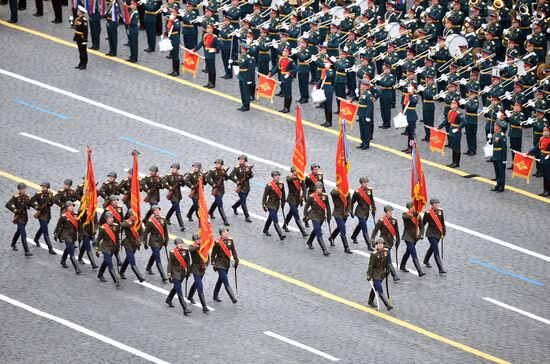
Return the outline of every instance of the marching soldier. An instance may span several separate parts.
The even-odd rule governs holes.
[[[360,186],[353,194],[351,204],[351,217],[358,217],[358,223],[351,236],[352,242],[357,245],[357,238],[359,232],[362,232],[368,250],[372,251],[373,249],[370,243],[369,239],[367,221],[369,216],[369,212],[372,212],[373,220],[375,220],[376,206],[373,194],[373,189],[368,186],[369,179],[365,177],[359,178]],[[354,204],[358,205],[353,212]]]
[[[29,201],[29,205],[37,211],[32,215],[38,219],[40,227],[36,234],[35,233],[34,241],[37,247],[40,247],[39,239],[42,234],[48,247],[49,253],[53,255],[58,254],[53,249],[48,230],[48,225],[51,219],[51,206],[54,204],[53,199],[53,193],[49,191],[50,186],[49,182],[43,182],[41,185],[41,191],[36,193]]]
[[[275,74],[279,73],[279,81],[281,84],[281,88],[284,99],[284,108],[279,112],[285,113],[289,113],[292,100],[292,81],[295,76],[296,70],[296,66],[293,60],[289,58],[290,51],[288,48],[284,48],[282,52],[282,56],[275,65],[270,72],[268,76],[271,77]]]
[[[86,223],[87,217],[86,211],[81,217],[79,221],[80,230],[79,235],[79,244],[82,240],[82,244],[79,248],[78,263],[84,266],[83,256],[85,251],[93,269],[97,269],[98,267],[96,264],[93,252],[92,251],[92,242],[95,238],[98,222],[97,213],[94,217],[93,221],[90,223]]]
[[[182,216],[181,215],[180,202],[182,198],[181,188],[184,184],[183,175],[179,173],[180,165],[179,163],[174,163],[170,165],[171,173],[163,177],[161,182],[164,188],[168,190],[166,197],[171,203],[171,207],[166,215],[166,221],[169,226],[171,224],[170,221],[171,215],[175,213],[181,231],[185,231],[185,228]]]
[[[64,185],[63,189],[59,189],[54,197],[54,203],[60,207],[60,215],[63,214],[63,210],[65,209],[65,203],[68,201],[75,202],[77,199],[74,189],[71,187],[73,182],[71,179],[67,179],[64,181]]]
[[[284,215],[285,194],[284,183],[279,182],[280,176],[280,172],[276,170],[271,172],[272,181],[266,185],[264,191],[262,199],[262,206],[265,212],[269,212],[269,215],[264,226],[263,233],[267,236],[271,236],[269,229],[272,222],[281,241],[287,237],[283,233],[278,223],[278,211],[280,207]]]
[[[233,304],[237,303],[237,301],[228,280],[228,273],[231,266],[231,261],[233,261],[235,270],[236,270],[239,264],[239,258],[238,258],[233,238],[229,237],[229,230],[225,227],[219,228],[220,238],[214,242],[214,246],[211,255],[213,270],[218,272],[218,279],[215,286],[213,294],[213,300],[217,302],[222,302],[218,296],[222,284],[222,282]]]
[[[131,190],[132,180],[133,168],[129,168],[127,173],[127,177],[120,182],[118,186],[118,194],[122,195],[122,201],[129,210],[131,207]],[[107,194],[107,190],[105,190],[105,196],[101,196],[104,198],[104,204],[109,204],[108,197],[111,196]],[[141,185],[140,190],[141,192]],[[100,194],[101,195],[101,191]]]
[[[225,189],[224,182],[230,178],[227,173],[227,169],[223,167],[224,161],[220,158],[215,160],[214,167],[207,173],[205,177],[205,181],[213,188],[211,193],[214,197],[214,201],[209,209],[209,214],[211,219],[215,219],[214,212],[217,208],[219,212],[225,226],[229,226],[230,225],[227,219],[223,206],[223,197],[225,193]]]
[[[418,276],[421,277],[425,275],[421,268],[417,255],[416,246],[417,241],[422,238],[418,230],[423,231],[423,223],[418,213],[414,208],[412,202],[408,202],[406,206],[408,210],[404,213],[402,215],[404,226],[404,231],[401,239],[405,241],[407,247],[400,264],[400,271],[408,272],[406,264],[410,256],[412,257],[413,263],[418,273]]]
[[[315,191],[306,199],[306,203],[304,209],[304,213],[305,219],[312,221],[313,229],[308,239],[307,244],[310,249],[314,249],[312,243],[315,236],[325,256],[331,255],[326,248],[322,235],[322,225],[325,220],[329,222],[331,218],[330,203],[327,195],[323,192],[324,188],[322,181],[315,184]]]
[[[337,226],[335,230],[330,233],[329,240],[331,246],[334,246],[334,240],[339,234],[341,238],[344,248],[345,253],[352,254],[351,249],[350,251],[346,233],[346,222],[351,210],[351,197],[349,192],[347,196],[344,196],[342,191],[338,187],[330,191],[330,193],[333,203],[333,210],[332,214],[337,224]]]
[[[492,160],[494,168],[496,181],[496,186],[490,191],[500,192],[504,192],[505,186],[505,181],[506,177],[505,170],[507,158],[507,139],[505,134],[503,131],[507,126],[505,121],[500,119],[495,122],[494,127],[494,133],[491,138],[493,146],[493,153]]]
[[[372,281],[374,289],[371,289],[369,296],[368,305],[375,307],[374,302],[376,292],[386,307],[388,311],[393,308],[384,294],[382,283],[385,278],[387,280],[388,270],[391,270],[391,263],[389,257],[389,252],[387,248],[385,248],[385,242],[383,238],[378,238],[375,245],[376,250],[372,252],[371,256],[369,260],[369,265],[367,273],[367,280]]]
[[[103,255],[103,261],[100,266],[97,276],[101,282],[107,282],[103,274],[107,268],[117,287],[120,287],[120,282],[113,266],[113,255],[118,253],[119,247],[120,225],[114,222],[113,214],[109,212],[105,214],[106,221],[99,229],[95,243],[95,255],[99,258],[99,250]]]
[[[128,218],[122,222],[121,227],[124,233],[125,237],[122,241],[122,245],[124,248],[126,253],[126,257],[120,268],[119,272],[121,279],[126,279],[125,272],[128,266],[129,265],[141,284],[144,280],[136,265],[135,254],[136,250],[140,250],[141,245],[140,242],[140,235],[142,231],[141,223],[139,229],[135,229],[135,223],[136,217],[132,210],[130,209],[127,214]]]
[[[388,267],[394,281],[400,280],[392,264],[391,255],[391,251],[395,242],[396,250],[396,255],[400,242],[400,236],[399,231],[398,224],[396,219],[392,217],[393,209],[390,205],[384,206],[384,211],[385,215],[377,221],[374,228],[371,237],[371,239],[373,242],[377,234],[380,230],[380,235],[384,242],[384,246],[387,250]]]
[[[180,303],[183,309],[183,313],[186,317],[191,312],[188,308],[184,299],[184,296],[182,292],[182,282],[188,278],[189,274],[190,259],[188,250],[184,248],[184,241],[180,238],[176,238],[174,241],[176,247],[170,251],[168,265],[167,269],[169,282],[174,285],[165,301],[170,307],[175,307],[172,303],[173,296],[177,294]]]
[[[102,197],[104,201],[103,207],[106,207],[109,203],[109,197],[114,195],[115,196],[119,194],[119,182],[116,180],[117,176],[116,172],[112,171],[107,174],[108,179],[101,186],[98,191],[98,195]]]
[[[286,179],[288,187],[288,194],[286,201],[289,205],[289,213],[286,217],[283,226],[283,230],[289,233],[288,224],[293,217],[303,237],[309,236],[308,235],[301,223],[299,213],[298,206],[302,206],[303,202],[306,198],[306,190],[305,181],[299,179],[298,174],[295,167],[292,166],[290,169],[290,175]]]
[[[88,23],[86,17],[83,15],[87,14],[87,9],[80,5],[79,4],[77,12],[77,16],[75,20],[73,25],[75,33],[73,39],[76,43],[78,48],[80,61],[78,65],[74,68],[81,70],[85,69],[88,61],[87,49],[88,27]]]
[[[206,304],[203,287],[203,281],[202,281],[206,271],[206,266],[209,261],[205,262],[199,254],[201,239],[198,234],[193,234],[192,238],[193,242],[188,248],[192,261],[189,269],[189,273],[193,275],[194,282],[190,288],[187,298],[192,304],[196,303],[193,298],[195,291],[198,292],[199,299],[201,303],[204,314],[210,311]]]
[[[234,167],[229,176],[229,179],[234,182],[237,186],[236,192],[238,193],[239,200],[231,206],[233,210],[235,215],[239,215],[237,209],[240,206],[242,209],[245,216],[245,222],[252,222],[248,211],[247,204],[247,198],[250,191],[250,181],[254,176],[252,171],[253,165],[248,165],[246,160],[248,160],[246,155],[243,154],[238,157],[238,164]]]
[[[106,21],[106,25],[109,47],[109,52],[105,54],[108,56],[117,56],[117,51],[118,31],[117,33],[119,18],[118,20],[119,12],[119,6],[116,0],[107,0]]]
[[[30,207],[29,205],[30,199],[27,193],[27,186],[23,183],[19,183],[17,186],[19,193],[13,196],[12,196],[5,206],[9,210],[14,214],[13,223],[17,225],[17,229],[12,239],[11,247],[15,251],[17,251],[16,243],[20,236],[22,243],[25,252],[25,256],[32,256],[33,254],[28,247],[26,236],[26,225],[28,221],[28,215],[27,211]]]
[[[75,245],[79,237],[79,225],[76,214],[74,212],[74,203],[71,201],[67,201],[65,205],[65,211],[60,217],[54,231],[54,240],[65,244],[65,247],[60,264],[61,264],[63,268],[68,268],[66,261],[68,255],[77,275],[81,274],[80,268],[77,264],[76,259],[74,255]]]
[[[160,207],[154,205],[151,209],[153,212],[153,216],[146,222],[145,229],[142,239],[146,250],[151,246],[152,253],[145,270],[150,274],[154,274],[151,269],[154,261],[161,276],[162,281],[166,282],[166,278],[162,264],[160,252],[163,247],[167,247],[169,236],[166,221],[163,217],[160,216]]]
[[[430,247],[426,253],[423,262],[427,268],[431,268],[429,261],[433,253],[440,274],[446,273],[443,267],[439,251],[439,241],[441,241],[443,245],[443,239],[446,234],[446,228],[443,211],[439,206],[440,201],[436,198],[432,198],[430,201],[431,208],[423,215],[423,224],[426,229],[426,236],[430,244]]]
[[[138,26],[139,18],[139,14],[137,8],[137,2],[134,0],[130,4],[130,8],[131,10],[129,18],[130,18],[130,22],[128,26],[128,40],[130,51],[130,56],[127,61],[131,63],[136,63],[138,60],[138,46],[139,24]]]
[[[193,221],[192,215],[194,213],[198,214],[198,197],[199,177],[203,176],[203,172],[201,170],[202,166],[200,162],[196,162],[192,164],[192,170],[184,176],[183,180],[185,185],[191,190],[188,196],[192,201],[192,205],[186,215],[189,221]]]
[[[118,206],[118,198],[115,194],[109,197],[109,203],[106,207],[99,219],[99,225],[104,225],[107,221],[107,217],[109,213],[114,219],[113,221],[119,226],[122,224],[124,216],[122,207]],[[114,253],[118,267],[122,263],[120,257],[119,250],[116,250]]]
[[[160,201],[160,191],[163,187],[161,178],[158,174],[158,166],[151,166],[149,169],[149,175],[143,178],[140,183],[141,189],[147,194],[143,200],[144,203],[149,203],[151,207],[148,212],[147,212],[143,221],[146,222],[154,211],[152,207],[157,205]]]
[[[311,172],[305,177],[305,183],[308,190],[307,193],[308,196],[314,192],[315,192],[316,188],[316,184],[319,182],[324,185],[323,173],[320,170],[320,165],[316,163],[312,163],[310,167]],[[323,193],[325,190],[323,186],[323,188]]]
[[[75,197],[76,201],[81,201],[85,191],[84,190],[86,179],[86,175],[82,176],[82,182],[76,187],[75,192]],[[97,192],[97,189],[96,190]]]

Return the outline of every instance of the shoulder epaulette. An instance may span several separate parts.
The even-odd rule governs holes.
[[[217,168],[212,168],[211,171],[215,171],[216,169]]]

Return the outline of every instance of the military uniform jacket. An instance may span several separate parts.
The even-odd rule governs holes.
[[[120,227],[116,222],[111,225],[104,225],[100,226],[98,236],[95,243],[96,249],[100,250],[103,253],[111,255],[115,254],[118,250],[119,238],[119,231]],[[110,229],[115,238],[114,242],[110,235],[105,229]]]
[[[376,207],[372,188],[367,188],[366,190],[359,186],[359,189],[354,192],[351,203],[351,208],[353,211],[353,205],[357,204],[354,214],[357,218],[368,219],[369,215],[369,211],[372,210],[373,214],[376,212]],[[370,200],[370,205],[363,197],[359,190],[361,189],[364,193]]]
[[[389,73],[390,74],[382,74],[382,75],[379,82],[381,98],[387,99],[391,99],[392,97],[392,91],[394,86],[396,82],[396,78],[393,74]]]
[[[28,215],[27,210],[29,207],[29,203],[30,199],[28,195],[15,194],[6,204],[5,207],[13,213],[14,213],[14,217],[13,222],[16,223],[21,223],[26,224],[28,221]]]
[[[419,240],[419,234],[418,229],[422,229],[423,223],[417,212],[408,213],[410,212],[406,212],[402,214],[404,226],[404,231],[402,236],[402,240],[409,242],[415,242]]]
[[[284,206],[284,202],[286,198],[285,193],[284,184],[280,182],[276,183],[281,193],[280,197],[273,185],[275,182],[272,181],[266,185],[262,199],[262,206],[268,209],[277,210],[279,209],[279,206]]]
[[[144,242],[152,247],[156,247],[160,248],[167,245],[169,238],[168,230],[165,218],[153,216],[147,221],[143,239]],[[160,225],[164,233],[164,237],[152,221],[152,219],[156,219]]]
[[[179,202],[182,198],[181,188],[184,184],[183,180],[184,176],[178,173],[173,175],[172,173],[164,176],[161,181],[163,188],[168,189],[167,200]]]
[[[191,189],[191,192],[189,193],[189,197],[193,199],[194,198],[198,198],[197,190],[199,185],[199,177],[202,176],[204,180],[204,175],[201,170],[200,172],[191,172],[187,173],[184,177],[184,185]]]
[[[74,190],[72,188],[66,189],[68,190],[62,189],[58,190],[58,191],[54,197],[54,203],[61,208],[62,212],[65,208],[65,204],[68,200],[73,202],[77,200],[76,194]]]
[[[181,264],[173,250],[170,250],[169,259],[167,269],[168,276],[180,281],[182,281],[187,278],[188,274],[188,269],[190,265],[190,257],[189,253],[187,249],[181,249],[175,248],[183,259],[186,265],[186,268]]]
[[[196,9],[192,9],[191,11],[186,12],[184,16],[179,16],[182,21],[183,28],[181,32],[185,35],[186,34],[190,35],[194,34],[198,34],[197,23],[194,22],[198,15],[198,13]]]
[[[49,222],[51,219],[51,207],[54,204],[53,199],[53,195],[49,190],[46,194],[40,191],[35,194],[29,201],[29,205],[33,207],[37,212],[35,216],[40,220]]]
[[[308,220],[322,222],[326,220],[330,222],[331,216],[331,212],[330,202],[326,193],[321,193],[320,195],[315,192],[307,197],[304,209],[304,214]],[[319,204],[314,196],[314,194],[325,204],[324,210]]]
[[[311,57],[311,52],[306,47],[305,49],[301,49],[295,54],[296,60],[298,64],[297,73],[300,74],[307,74],[310,70],[309,66],[311,65],[307,62]]]
[[[436,90],[436,86],[433,84],[429,85],[426,85],[425,89],[421,92],[423,102],[422,106],[423,110],[435,110],[434,96],[435,96],[437,92]]]
[[[140,185],[142,189],[148,195],[144,198],[149,199],[148,203],[153,204],[158,204],[160,201],[160,191],[163,187],[162,185],[162,181],[160,176],[146,176],[141,180]]]
[[[400,239],[400,235],[397,221],[394,217],[387,218],[391,225],[394,229],[395,233],[395,238],[391,233],[384,221],[384,219],[382,216],[376,223],[371,236],[371,240],[375,241],[374,240],[378,231],[380,231],[380,235],[384,240],[384,246],[391,250],[393,247],[395,241],[399,246]]]
[[[96,232],[96,228],[98,227],[98,222],[97,213],[94,217],[93,223],[88,224],[84,224],[87,218],[87,213],[84,213],[81,217],[79,221],[79,234],[82,236],[88,236],[92,237],[95,236]]]
[[[492,159],[495,161],[506,161],[507,159],[507,139],[506,135],[502,132],[498,133],[495,133],[492,138],[493,150],[493,154]]]
[[[428,237],[434,237],[440,240],[442,236],[446,235],[446,229],[443,210],[439,208],[434,211],[435,215],[436,215],[440,222],[442,227],[442,232],[438,227],[435,221],[431,215],[429,210],[424,213],[422,221],[423,223],[423,230],[425,227],[426,231],[425,236]],[[429,209],[432,210],[434,209]]]
[[[224,183],[225,180],[229,179],[226,169],[222,168],[218,169],[217,168],[213,168],[206,174],[205,178],[206,182],[212,187],[212,195],[217,196],[223,196],[225,192]]]
[[[113,217],[113,221],[119,224],[121,224],[123,220],[124,216],[124,213],[122,207],[118,206],[111,206],[105,208],[99,219],[99,224],[102,225],[107,222],[105,216],[107,212],[109,212],[113,213]],[[113,212],[113,211],[117,213],[116,214],[114,213]]]
[[[105,200],[106,200],[112,195],[118,195],[119,187],[119,182],[115,181],[111,183],[109,181],[105,181],[101,186],[98,191],[99,196],[100,196]]]
[[[315,173],[311,173],[306,176],[305,177],[305,183],[308,190],[308,195],[315,192],[315,185],[318,181],[324,184],[323,175],[322,173],[314,174]],[[323,188],[323,192],[325,192],[324,186]]]
[[[241,192],[246,193],[250,192],[250,181],[254,176],[253,172],[250,166],[246,166],[236,165],[231,172],[229,176],[230,180],[237,184],[237,193]]]
[[[522,138],[522,129],[521,122],[525,121],[526,119],[525,115],[521,112],[512,112],[512,114],[507,119],[508,123],[510,124],[510,128],[508,132],[509,139],[510,138]]]
[[[191,258],[192,258],[192,262],[189,268],[189,273],[192,274],[196,274],[202,276],[205,274],[207,262],[204,262],[202,258],[199,254],[200,245],[197,243],[193,243],[193,245],[189,246],[189,250]]]
[[[477,98],[473,98],[475,99],[467,99],[465,105],[464,104],[465,114],[465,119],[466,125],[476,125],[478,120],[477,111],[479,107],[479,102]]]
[[[239,73],[236,78],[245,82],[254,81],[255,65],[255,60],[251,55],[247,54],[243,54],[239,62]]]
[[[234,242],[232,238],[222,239],[224,238],[219,238],[214,242],[214,246],[212,250],[211,257],[212,264],[215,269],[230,269],[230,259],[224,251],[220,244],[224,244],[224,245],[230,253],[236,264],[238,264],[239,260],[237,254]]]
[[[344,198],[341,193],[340,189],[333,189],[330,193],[333,203],[333,211],[332,216],[335,218],[347,218],[351,211],[351,196],[349,193],[345,198],[346,203],[344,205]]]
[[[137,233],[137,237],[134,235],[132,227],[135,224],[130,219],[122,221],[121,227],[124,233],[124,238],[122,241],[122,246],[126,249],[134,250],[139,249],[140,245],[139,237],[142,232],[141,225]]]
[[[386,278],[387,274],[387,270],[389,269],[387,256],[388,252],[385,248],[384,251],[380,252],[376,251],[372,252],[369,260],[369,264],[367,272],[367,278],[375,280],[382,280]]]
[[[81,201],[84,194],[84,189],[85,185],[84,183],[80,183],[75,190],[75,196],[76,200]]]
[[[293,176],[289,175],[286,179],[287,184],[289,192],[286,201],[290,204],[302,204],[306,197],[306,189],[305,180],[301,181],[297,176]]]
[[[56,227],[54,231],[54,237],[58,240],[64,242],[68,242],[73,243],[77,241],[78,235],[80,229],[80,225],[77,220],[77,216],[74,212],[72,215],[77,224],[76,226],[72,223],[65,213],[63,213],[58,220]]]
[[[365,117],[370,114],[372,118],[374,107],[374,100],[375,96],[373,90],[371,89],[372,90],[367,90],[361,93],[361,94],[358,100],[358,116],[363,116]],[[370,120],[371,123],[374,120]]]
[[[81,17],[76,17],[73,24],[74,29],[75,33],[73,39],[79,45],[83,43],[87,42],[88,32],[88,24],[87,19],[83,16]]]

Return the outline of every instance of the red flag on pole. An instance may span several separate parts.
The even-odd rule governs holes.
[[[133,162],[132,177],[130,193],[131,199],[131,208],[136,218],[133,229],[137,232],[141,226],[142,222],[141,212],[140,205],[141,201],[140,184],[139,176],[138,171],[139,171],[138,164],[138,153],[135,149],[132,154],[133,154]]]
[[[346,121],[342,120],[339,133],[337,150],[336,155],[336,184],[342,194],[345,199],[349,193],[349,185],[348,178],[349,164],[347,147],[346,130]]]
[[[199,56],[197,53],[189,51],[190,50],[185,50],[184,53],[182,67],[182,73],[188,72],[193,74],[193,77],[196,78],[197,69],[198,69],[199,60]]]
[[[201,237],[201,244],[199,250],[199,254],[205,263],[208,259],[208,257],[214,243],[212,228],[203,190],[203,182],[202,177],[199,177],[198,192],[198,204],[199,208],[198,212],[199,224],[199,233]]]
[[[445,145],[447,136],[447,133],[443,130],[439,130],[434,128],[430,128],[430,150],[433,152],[441,152],[442,156],[444,156]]]
[[[340,107],[339,118],[340,120],[344,120],[349,124],[351,129],[353,129],[353,125],[356,118],[356,116],[358,109],[358,105],[350,101],[348,101],[344,99],[340,99]]]
[[[305,180],[305,172],[307,161],[306,147],[304,130],[303,129],[301,114],[301,107],[298,105],[296,108],[296,123],[295,142],[295,146],[292,159],[292,166],[296,169],[298,176],[300,180]]]
[[[83,225],[93,224],[98,204],[97,197],[97,193],[96,184],[93,167],[91,156],[92,152],[91,148],[88,145],[87,150],[87,167],[86,178],[83,195],[81,201],[80,213],[77,219],[80,219],[86,212],[86,219]]]
[[[530,184],[530,178],[532,169],[535,161],[533,157],[528,156],[524,156],[518,152],[514,154],[513,169],[512,178],[516,177],[520,177],[526,179],[527,183]]]
[[[272,104],[277,81],[273,78],[270,78],[263,74],[258,73],[259,77],[258,80],[258,84],[257,97],[258,99],[262,97],[270,99]]]
[[[426,189],[425,178],[421,164],[421,160],[417,146],[415,141],[411,141],[412,153],[412,161],[411,184],[411,197],[413,205],[419,214],[427,204],[427,193]]]

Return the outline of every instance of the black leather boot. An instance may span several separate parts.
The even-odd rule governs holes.
[[[400,267],[399,267],[401,271],[405,272],[409,272],[410,271],[406,268],[406,264],[407,262],[409,257],[408,255],[404,255],[400,263]]]
[[[185,228],[183,220],[180,212],[176,212],[176,215],[178,222],[181,231],[185,231]]]
[[[209,209],[209,212],[208,210],[211,219],[213,220],[215,219],[214,212],[216,208],[217,207],[215,203],[212,203],[212,204]]]
[[[39,228],[35,235],[34,240],[33,238],[34,243],[35,241],[36,247],[40,247],[39,239],[41,235],[41,229]]]
[[[222,218],[223,222],[224,225],[226,226],[230,226],[229,221],[228,223],[227,217],[223,208],[220,207],[219,210],[219,212]]]
[[[179,295],[178,293],[178,299],[183,309],[183,314],[186,316],[192,312],[188,309],[188,308],[184,299],[183,300],[183,295]]]
[[[109,271],[110,274],[117,288],[121,286],[117,275],[114,269],[110,268]]]
[[[320,237],[317,237],[318,242],[323,252],[324,256],[326,256],[330,255],[330,254],[326,248],[323,238],[319,236]]]
[[[286,235],[284,235],[281,229],[281,228],[278,223],[273,223],[275,229],[281,241],[285,239],[286,237]]]
[[[33,255],[32,251],[31,253],[28,247],[27,241],[23,239],[21,239],[23,247],[25,252],[25,256],[31,256]]]
[[[60,263],[63,268],[68,268],[68,264],[67,266],[66,261],[68,254],[69,253],[65,250],[63,253],[62,258]]]
[[[169,307],[173,308],[174,306],[172,302],[173,298],[176,293],[176,292],[175,288],[172,288],[167,297],[165,301],[166,305],[167,303]]]
[[[114,255],[115,255],[117,266],[123,265],[122,264],[122,262],[120,258],[120,254],[117,250]]]
[[[423,263],[427,266],[425,267],[430,268],[432,267],[429,261],[431,257],[433,252],[431,248],[430,247],[427,251],[423,260]]]
[[[419,262],[417,258],[413,258],[413,263],[418,273],[419,277],[421,277],[425,275],[425,274],[422,270]]]
[[[138,270],[137,266],[133,265],[135,266],[131,266],[131,268],[133,272],[138,279],[140,283],[144,282],[145,280],[142,276],[139,270]]]
[[[191,206],[186,216],[191,223],[193,221],[193,217],[192,217],[194,209],[193,210],[193,206]]]
[[[309,248],[310,249],[314,249],[313,244],[312,246],[313,240],[315,236],[314,232],[312,231],[310,234],[306,243]]]
[[[439,270],[440,275],[447,272],[444,270],[440,256],[436,256],[434,257]]]
[[[363,236],[367,246],[367,249],[370,251],[374,251],[374,249],[372,245],[371,246],[370,241],[368,235],[365,233],[363,233]]]
[[[375,297],[376,297],[375,293],[373,289],[371,289],[368,300],[368,305],[372,307],[377,307],[377,306],[374,302]]]
[[[347,237],[345,235],[341,235],[341,239],[343,244],[345,253],[352,254],[352,252],[349,248],[349,243],[348,245]]]
[[[18,240],[20,235],[18,231],[16,231],[12,239],[12,241],[11,246],[13,251],[18,251],[17,247],[16,246],[17,240]]]
[[[234,215],[239,215],[238,210],[237,210],[240,205],[240,201],[238,201],[232,205],[231,208],[233,209]]]
[[[303,237],[309,236],[308,235],[308,234],[305,230],[305,229],[301,223],[302,222],[298,221],[297,224],[298,227]]]
[[[237,299],[236,299],[231,287],[229,286],[225,287],[225,288],[233,304],[234,304],[238,302]]]
[[[171,206],[167,213],[165,217],[167,225],[171,225],[171,220],[170,222],[171,216],[172,216],[174,212],[174,208],[172,207]]]
[[[360,231],[361,230],[359,226],[356,226],[351,236],[352,242],[352,243],[357,244],[358,244],[357,237]],[[369,245],[368,243],[367,246]]]
[[[95,259],[93,253],[89,252],[86,252],[89,260],[91,262],[92,268],[93,269],[97,269],[98,267],[95,261]]]
[[[153,275],[154,273],[152,270],[152,266],[154,262],[154,257],[152,254],[151,257],[149,259],[148,263],[146,267],[146,271],[150,274]]]
[[[248,222],[252,222],[252,219],[251,221],[250,216],[248,210],[247,205],[241,205],[242,208],[245,216],[245,221]]]
[[[99,271],[98,272],[98,277],[102,282],[106,282],[106,280],[103,275],[105,270],[106,270],[107,264],[104,262],[103,262],[100,267]]]
[[[264,226],[263,233],[267,236],[271,236],[271,233],[269,232],[269,228],[271,224],[271,220],[267,220]]]
[[[378,295],[380,296],[379,297],[382,301],[386,307],[388,311],[392,310],[393,308],[389,302],[389,301],[385,296],[383,293]]]
[[[338,231],[334,230],[331,235],[330,235],[328,239],[330,244],[330,246],[335,246],[334,239],[337,237],[338,233],[334,233]]]
[[[217,302],[222,302],[218,295],[219,295],[219,291],[221,288],[221,283],[222,282],[218,281],[215,286],[215,288],[213,294],[213,300]]]
[[[75,273],[78,275],[82,274],[81,273],[81,271],[74,256],[72,256],[71,255],[70,260],[75,270]]]
[[[207,306],[205,298],[204,293],[199,293],[198,295],[201,303],[203,312],[205,313],[210,311],[208,307]]]
[[[163,268],[162,263],[157,263],[156,265],[158,270],[161,276],[161,280],[162,278],[163,283],[167,282],[167,279]]]
[[[78,263],[83,265],[87,264],[83,261],[83,256],[85,251],[84,249],[79,249],[78,259]]]
[[[399,281],[400,279],[397,275],[396,271],[395,270],[395,269],[392,264],[389,264],[389,269],[393,279],[393,281]]]
[[[49,237],[50,236],[44,236],[45,241],[48,247],[48,250],[49,254],[54,255],[58,254],[54,251],[52,243]]]
[[[124,280],[126,279],[125,272],[129,264],[127,260],[125,260],[121,266],[121,267],[119,271],[120,278]]]

